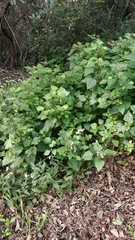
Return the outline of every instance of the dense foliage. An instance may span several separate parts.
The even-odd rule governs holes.
[[[36,1],[26,0],[28,1],[18,0],[13,0],[9,2],[8,0],[3,0],[5,3],[5,7],[0,8],[0,19],[1,23],[0,46],[1,50],[0,63],[2,67],[22,67],[26,65],[35,65],[41,61],[51,60],[51,66],[59,64],[66,69],[65,63],[67,60],[67,54],[70,50],[71,46],[78,41],[82,42],[83,44],[89,41],[89,35],[95,34],[100,36],[103,41],[115,40],[119,37],[125,35],[126,32],[131,33],[135,31],[134,10],[135,0],[128,0],[123,1],[119,0],[86,0],[82,1],[78,0],[50,0],[46,1],[42,0]]]
[[[124,152],[129,154],[134,150],[135,118],[134,116],[135,110],[134,90],[135,86],[135,59],[135,35],[126,34],[125,38],[120,38],[117,42],[111,41],[108,45],[104,45],[100,38],[92,37],[92,42],[83,45],[79,42],[73,46],[68,55],[70,69],[62,73],[58,65],[53,69],[48,66],[46,62],[41,63],[36,66],[27,68],[31,75],[29,79],[18,85],[14,84],[8,89],[2,88],[0,91],[0,151],[1,165],[0,188],[3,195],[11,206],[10,198],[12,195],[14,200],[18,200],[20,196],[30,198],[34,194],[42,193],[50,185],[60,191],[64,188],[70,189],[76,174],[89,174],[92,167],[96,167],[99,172],[103,168],[105,156],[120,155]]]

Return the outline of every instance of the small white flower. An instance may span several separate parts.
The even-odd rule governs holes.
[[[75,133],[77,134],[81,134],[85,129],[77,129],[79,130]]]

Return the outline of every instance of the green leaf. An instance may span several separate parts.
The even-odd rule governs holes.
[[[10,157],[4,157],[3,161],[2,162],[2,166],[8,165],[8,164],[12,162],[12,158]]]
[[[50,150],[46,150],[44,153],[45,156],[48,156],[50,154]]]
[[[51,86],[51,90],[53,91],[57,91],[58,89],[56,86],[52,85]]]
[[[96,167],[97,171],[99,171],[103,168],[104,164],[104,161],[98,158],[95,158],[94,161],[94,166]]]
[[[68,162],[68,166],[70,167],[75,171],[79,171],[81,166],[81,161],[76,161],[78,160],[71,158],[73,159],[69,159]]]
[[[55,181],[53,183],[53,187],[58,190],[60,188],[59,184]]]
[[[7,204],[9,207],[10,208],[14,209],[14,206],[13,201],[12,201],[8,199],[6,199]]]
[[[114,146],[118,147],[119,145],[119,141],[118,141],[114,139],[113,138],[112,142],[114,145]]]
[[[49,146],[42,141],[38,144],[37,151],[40,152],[44,152],[49,149]]]
[[[38,113],[39,112],[44,110],[44,107],[42,106],[38,106],[37,109]]]
[[[135,113],[135,105],[131,105],[130,107],[133,112],[134,115]]]
[[[63,97],[68,96],[69,95],[69,91],[68,93],[63,87],[60,87],[58,91],[58,96]]]
[[[8,149],[12,147],[12,143],[11,139],[7,139],[9,140],[6,140],[5,145],[5,149]]]
[[[113,223],[114,225],[121,226],[123,222],[119,219],[116,219]]]
[[[34,137],[34,138],[31,144],[33,145],[37,145],[38,144],[40,140],[39,141],[39,137]]]
[[[93,156],[92,152],[91,151],[87,151],[83,154],[82,158],[85,160],[91,160]]]
[[[132,124],[133,122],[133,116],[129,110],[125,115],[124,118],[125,121]]]
[[[126,109],[127,110],[128,109],[131,103],[129,102],[125,102],[123,103],[116,106],[116,107],[121,114],[123,115]]]
[[[107,156],[114,156],[118,153],[115,151],[110,149],[106,149],[104,153],[106,157]]]
[[[97,123],[92,123],[90,126],[91,128],[95,130],[96,128],[97,130]]]
[[[134,60],[135,58],[135,53],[132,53],[130,54],[122,57],[125,59],[130,60]]]
[[[89,76],[86,77],[86,78],[81,81],[85,83],[86,83],[87,89],[91,89],[92,88],[97,84],[96,80]]]
[[[131,61],[131,63],[130,61],[128,65],[129,67],[134,69],[135,67],[135,61]]]
[[[23,161],[23,158],[19,157],[17,157],[13,163],[12,166],[12,168],[16,168],[16,167],[20,166]]]

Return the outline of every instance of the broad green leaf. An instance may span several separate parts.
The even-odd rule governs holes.
[[[133,116],[129,110],[125,115],[124,118],[125,121],[132,124],[133,122]]]
[[[85,160],[91,160],[93,156],[92,152],[91,151],[87,151],[83,154],[82,158]]]
[[[51,86],[51,90],[53,91],[57,91],[58,89],[56,86],[52,85]]]
[[[8,164],[12,162],[12,158],[10,157],[4,157],[3,161],[2,162],[2,166],[8,165]]]
[[[130,107],[133,112],[134,115],[135,113],[135,105],[131,105]]]
[[[43,111],[44,109],[44,107],[42,106],[38,106],[37,109],[38,113],[39,111]]]
[[[106,149],[104,153],[106,157],[107,156],[114,156],[118,153],[115,151],[110,149]]]
[[[91,74],[92,72],[93,74],[95,70],[94,67],[90,67],[88,68],[86,67],[84,71],[84,76],[87,76]]]
[[[69,95],[69,91],[68,93],[63,87],[60,87],[58,90],[58,96],[63,97],[68,96]]]
[[[55,181],[53,183],[53,187],[58,190],[60,188],[59,184]]]
[[[52,129],[57,121],[57,119],[55,118],[51,119],[53,120],[48,120],[45,122],[45,126],[44,127],[41,131],[41,133],[47,132],[45,133],[49,132],[50,129]]]
[[[123,115],[126,109],[127,110],[128,109],[131,103],[129,102],[125,102],[123,103],[116,106],[116,107],[121,114]]]
[[[135,58],[135,53],[132,53],[130,54],[122,57],[125,59],[130,60],[134,60]]]
[[[68,162],[68,166],[70,167],[75,171],[79,171],[81,166],[81,161],[76,161],[78,160],[71,158],[73,159],[69,159]]]
[[[36,155],[34,154],[30,154],[32,155],[27,155],[25,156],[25,160],[28,164],[35,163],[36,157]]]
[[[114,139],[113,138],[112,142],[114,145],[114,146],[118,147],[119,145],[119,141],[118,141]]]
[[[19,157],[17,157],[14,161],[12,165],[12,168],[16,168],[16,167],[20,166],[23,161],[23,158]]]
[[[104,161],[98,158],[95,158],[94,161],[94,165],[99,172],[103,167],[104,165]]]
[[[81,102],[85,102],[86,101],[86,97],[83,95],[79,95],[79,99]]]
[[[8,199],[6,199],[7,205],[10,207],[8,208],[14,209],[14,206],[13,201],[12,201]]]
[[[62,146],[58,148],[58,153],[63,156],[65,156],[65,154],[67,151],[67,147],[66,146]]]
[[[7,139],[9,140],[6,140],[5,145],[5,149],[8,149],[12,147],[12,143],[11,139]]]
[[[97,129],[97,123],[93,123],[89,126],[93,129]]]
[[[84,126],[84,127],[88,132],[90,129],[90,123],[85,123]]]
[[[50,150],[46,150],[44,153],[45,156],[48,156],[50,154]]]
[[[126,128],[122,123],[118,123],[116,126],[116,130],[119,132],[123,132],[124,133],[126,129]]]
[[[38,144],[40,140],[39,141],[39,137],[34,137],[34,138],[31,144],[33,145],[37,145]]]
[[[135,61],[131,61],[131,63],[130,61],[128,65],[129,67],[134,69],[135,67]]]
[[[85,82],[87,87],[87,89],[91,89],[92,88],[97,84],[96,80],[89,76],[86,77],[86,78],[81,81],[84,82]]]
[[[37,151],[40,152],[44,152],[49,149],[49,148],[48,144],[46,144],[42,141],[38,144]]]

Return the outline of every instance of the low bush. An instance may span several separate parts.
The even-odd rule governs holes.
[[[1,169],[0,183],[1,191],[6,200],[11,204],[10,197],[18,201],[20,195],[25,198],[29,199],[35,194],[41,194],[46,190],[48,186],[52,186],[59,191],[63,189],[71,189],[72,181],[75,177],[76,173],[84,172],[88,175],[91,168],[95,166],[99,172],[104,165],[104,156],[115,156],[124,153],[130,154],[134,149],[135,119],[134,115],[135,111],[135,95],[134,91],[135,85],[135,75],[134,71],[135,67],[135,34],[127,34],[124,38],[120,38],[117,42],[109,42],[107,46],[97,37],[91,37],[93,41],[84,45],[80,43],[74,44],[68,55],[69,65],[69,70],[63,73],[56,65],[53,69],[48,67],[47,63],[41,63],[36,66],[27,68],[31,75],[29,79],[18,85],[14,84],[8,89],[2,88],[0,98],[0,147]]]

